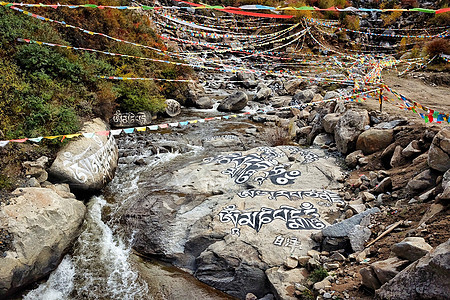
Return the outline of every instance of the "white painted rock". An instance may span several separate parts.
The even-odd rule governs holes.
[[[6,257],[0,258],[0,297],[12,293],[22,287],[44,277],[57,267],[64,253],[79,234],[86,209],[83,202],[76,200],[66,186],[58,185],[48,188],[24,188],[16,189],[12,194],[16,197],[11,199],[9,205],[2,205],[0,213],[0,222],[13,237],[13,249],[6,252]]]
[[[50,174],[61,181],[69,184],[71,188],[81,190],[88,190],[93,191],[102,189],[108,182],[112,180],[118,161],[118,149],[113,135],[107,136],[107,126],[101,119],[97,118],[92,121],[85,124],[83,131],[88,133],[101,132],[105,132],[106,135],[92,134],[86,134],[86,135],[71,141],[59,151],[55,160],[49,170]]]

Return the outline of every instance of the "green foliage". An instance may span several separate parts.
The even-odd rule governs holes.
[[[82,66],[77,62],[70,62],[67,57],[65,57],[53,49],[31,44],[32,45],[24,45],[18,48],[18,51],[15,56],[18,65],[25,71],[32,74],[35,73],[42,73],[47,75],[54,79],[66,79],[75,82],[80,82],[84,73]]]
[[[311,290],[307,289],[304,289],[306,290],[302,291],[299,297],[302,300],[315,300],[314,295]]]
[[[10,178],[5,175],[0,173],[0,191],[3,190],[8,190],[12,186],[12,182],[11,182]]]
[[[80,31],[36,19],[1,5],[0,15],[0,129],[8,139],[14,138],[75,133],[80,129],[81,121],[99,116],[108,121],[118,106],[125,111],[149,110],[153,112],[164,110],[164,97],[175,95],[182,98],[181,91],[186,91],[186,84],[182,83],[152,82],[148,81],[136,83],[99,79],[97,75],[141,77],[157,77],[175,79],[185,78],[192,72],[190,68],[129,58],[122,58],[83,51],[19,42],[18,38],[28,39],[58,44],[152,58],[162,58],[148,49],[110,40],[97,35],[91,36]],[[32,8],[23,8],[31,12],[89,30],[160,49],[167,50],[150,26],[150,21],[138,13],[126,10],[101,10],[95,9],[63,10],[36,10]],[[118,1],[108,0],[97,0],[96,5],[118,5]],[[68,4],[68,0],[61,0],[60,4]],[[128,5],[128,1],[121,4]]]
[[[121,110],[131,112],[150,111],[154,112],[163,111],[165,106],[164,107],[165,98],[157,94],[155,95],[151,86],[148,82],[143,83],[141,82],[135,82],[131,84],[125,84],[121,86],[118,90],[119,97],[117,101],[118,101]]]
[[[319,282],[326,278],[328,275],[328,274],[327,270],[322,267],[320,267],[314,270],[310,273],[309,278],[313,283]]]

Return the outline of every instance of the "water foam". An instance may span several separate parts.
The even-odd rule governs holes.
[[[31,291],[26,295],[24,296],[23,300],[61,300],[70,299],[69,295],[72,291],[74,287],[75,268],[73,264],[72,259],[69,255],[66,255],[58,267],[50,276],[48,280],[37,288]]]

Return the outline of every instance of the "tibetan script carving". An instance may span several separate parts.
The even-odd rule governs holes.
[[[237,209],[236,210],[236,205],[230,205],[226,207],[218,214],[221,222],[224,223],[231,222],[234,226],[231,230],[231,235],[240,235],[240,228],[237,226],[242,226],[246,225],[254,229],[258,232],[264,224],[268,224],[278,219],[284,221],[286,225],[286,228],[293,230],[302,230],[321,229],[325,227],[325,224],[319,220],[320,216],[313,204],[304,201],[299,208],[283,205],[276,209],[274,209],[263,207],[259,211],[243,212]]]

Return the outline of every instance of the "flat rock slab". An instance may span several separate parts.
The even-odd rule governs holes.
[[[339,187],[337,181],[342,175],[333,158],[327,157],[323,151],[318,149],[304,149],[292,146],[254,148],[250,151],[225,153],[205,158],[202,162],[191,163],[175,171],[152,177],[150,184],[154,185],[127,210],[121,219],[135,232],[135,247],[139,252],[163,256],[174,261],[176,265],[191,270],[199,280],[239,298],[244,298],[248,292],[261,297],[270,292],[265,271],[270,268],[282,266],[288,257],[305,255],[316,244],[309,235],[324,228],[334,221],[333,216],[338,211],[337,204],[344,202],[333,190]]]

